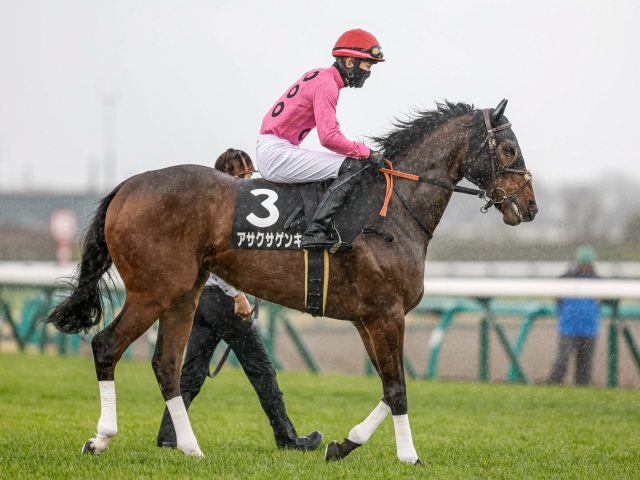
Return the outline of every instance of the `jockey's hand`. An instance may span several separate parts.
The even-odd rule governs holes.
[[[372,164],[373,165],[375,169],[379,169],[385,166],[384,160],[385,161],[384,155],[380,152],[372,150],[371,151],[369,157],[367,158],[368,162]]]
[[[247,321],[249,319],[251,311],[250,305],[244,293],[240,292],[235,298],[234,296],[235,304],[234,313],[240,317],[243,321]]]

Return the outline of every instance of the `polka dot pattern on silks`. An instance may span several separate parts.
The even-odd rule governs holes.
[[[299,89],[299,84],[295,84],[288,93],[287,96],[288,99],[292,98],[298,93]]]
[[[301,141],[304,139],[311,130],[311,128],[304,128],[306,129],[302,130],[298,137],[298,140]]]
[[[311,80],[317,77],[319,73],[317,70],[307,75],[303,78],[303,81],[306,82]]]
[[[285,107],[285,103],[282,101],[277,103],[271,113],[271,116],[275,118],[281,114]],[[296,96],[300,88],[300,84],[295,84],[289,91],[286,96],[287,99],[290,99]],[[316,70],[308,74],[303,78],[303,82],[306,82],[312,80],[318,76],[319,72],[320,71]],[[304,129],[300,134],[298,138],[301,142],[304,139],[311,129]]]
[[[276,117],[281,114],[285,107],[284,102],[281,101],[275,106],[272,112],[272,117]]]

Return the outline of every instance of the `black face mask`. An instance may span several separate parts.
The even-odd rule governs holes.
[[[360,68],[360,60],[355,58],[355,65],[351,68],[347,68],[345,64],[344,59],[340,56],[333,65],[337,68],[346,84],[351,88],[361,88],[364,84],[366,80],[370,76],[371,72]]]

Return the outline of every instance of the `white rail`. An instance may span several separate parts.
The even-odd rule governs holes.
[[[0,284],[21,285],[26,285],[46,287],[53,286],[58,282],[60,286],[64,286],[65,279],[69,279],[74,273],[77,265],[61,266],[54,262],[0,262]],[[118,288],[123,288],[122,282],[118,274],[114,271],[114,279]]]
[[[424,280],[424,296],[443,296],[489,298],[497,297],[518,298],[565,298],[569,297],[607,299],[640,299],[640,281],[636,280],[577,279],[530,279],[462,278],[433,278]]]
[[[426,278],[424,282],[424,293],[428,296],[443,296],[487,298],[493,297],[520,298],[551,298],[574,297],[606,299],[640,299],[640,280],[599,279],[595,280],[564,279],[490,278],[462,278],[438,277],[436,278]],[[59,281],[70,277],[77,266],[62,267],[52,262],[0,262],[0,284],[29,285],[46,287],[55,285]],[[124,287],[120,278],[116,271],[114,277],[118,288]]]

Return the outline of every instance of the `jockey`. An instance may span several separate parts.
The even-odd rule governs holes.
[[[377,169],[383,166],[384,156],[360,143],[347,139],[341,132],[336,116],[336,107],[340,91],[342,87],[361,88],[370,74],[371,65],[384,61],[382,51],[377,40],[372,34],[360,29],[346,31],[338,40],[333,48],[334,64],[328,68],[317,68],[306,73],[281,96],[263,119],[257,146],[256,159],[260,173],[266,180],[279,183],[303,183],[335,179],[325,193],[319,204],[312,221],[303,236],[302,248],[330,249],[337,241],[330,239],[328,229],[333,215],[355,190],[362,178],[363,160],[368,160]],[[333,153],[304,150],[298,146],[316,125],[321,144]],[[343,243],[344,247],[351,248],[348,244]]]

